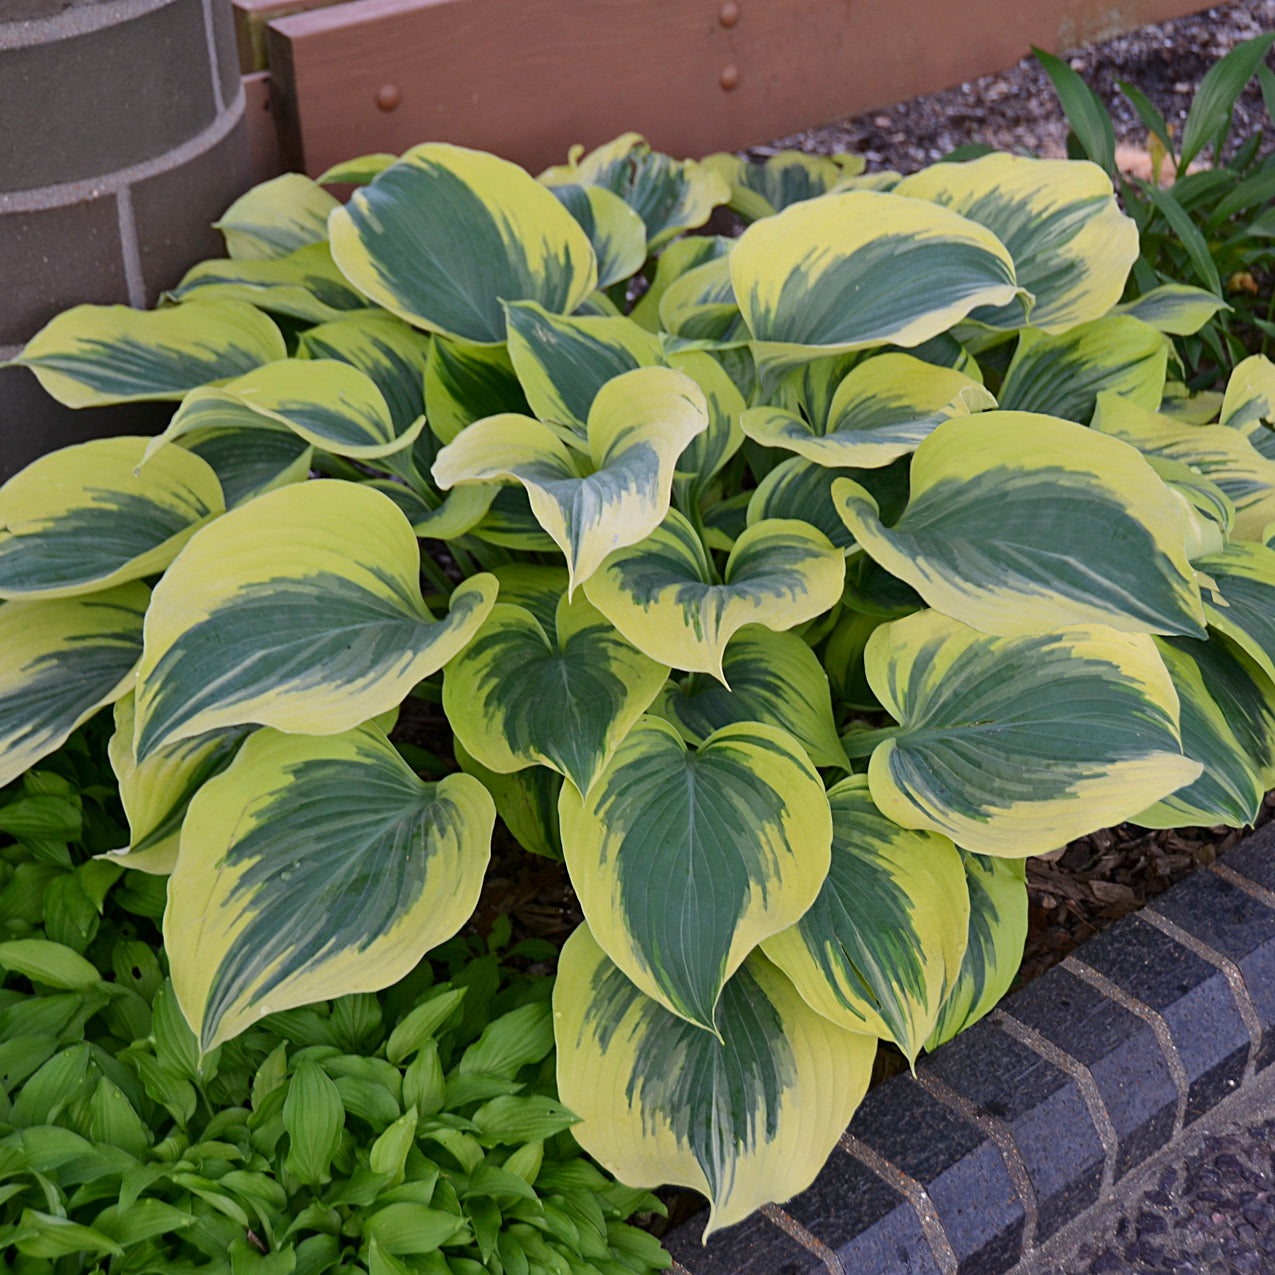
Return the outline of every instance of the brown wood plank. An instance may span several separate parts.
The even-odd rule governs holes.
[[[252,166],[252,178],[254,185],[276,177],[284,171],[270,92],[270,77],[268,72],[256,72],[241,77],[245,93],[245,109]]]
[[[738,148],[1008,67],[1027,54],[1031,43],[1056,51],[1204,8],[1203,0],[1130,0],[1116,9],[1106,0],[789,0],[358,0],[270,22],[268,44],[286,156],[312,174],[358,153],[401,150],[424,140],[444,140],[495,151],[536,170],[563,159],[570,143],[599,144],[626,130],[642,131],[656,148],[684,156]]]

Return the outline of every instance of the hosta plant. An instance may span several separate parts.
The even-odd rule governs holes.
[[[324,177],[358,187],[345,206],[296,174],[250,191],[221,219],[230,256],[195,267],[156,312],[82,306],[55,319],[19,357],[62,402],[173,401],[165,433],[86,444],[44,457],[0,490],[0,736],[9,775],[27,766],[101,705],[114,705],[113,757],[132,837],[113,862],[169,877],[164,929],[175,997],[205,1057],[292,1006],[383,988],[464,923],[476,903],[497,815],[527,851],[564,859],[586,920],[562,951],[554,997],[558,1087],[580,1143],[631,1186],[683,1182],[710,1198],[709,1233],[809,1184],[863,1095],[879,1039],[914,1059],[989,1011],[1017,972],[1027,920],[1023,860],[1111,822],[1248,824],[1275,771],[1275,464],[1267,447],[1275,367],[1258,357],[1236,369],[1216,424],[1183,424],[1181,371],[1166,335],[1200,320],[1196,296],[1168,286],[1134,314],[1116,309],[1139,242],[1097,165],[994,155],[897,179],[788,155],[757,172],[724,157],[677,163],[631,135],[536,178],[499,158],[440,143],[350,162]],[[385,733],[405,698],[447,720],[459,769],[421,780]],[[739,237],[686,234],[728,202],[752,221]]]

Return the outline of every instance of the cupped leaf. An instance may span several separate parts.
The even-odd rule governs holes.
[[[1196,334],[1217,313],[1231,308],[1223,300],[1207,290],[1183,284],[1166,284],[1154,288],[1129,302],[1113,308],[1113,313],[1134,317],[1163,333],[1183,336]]]
[[[267,259],[281,257],[309,244],[327,239],[327,216],[340,204],[317,183],[300,173],[289,172],[255,186],[231,205],[214,225],[225,237],[227,254],[233,259]]]
[[[1013,261],[1004,245],[987,229],[936,204],[872,191],[851,191],[801,203],[752,225],[739,240],[729,260],[736,299],[755,341],[754,352],[760,366],[778,367],[826,354],[886,344],[914,346],[944,331],[980,306],[1006,306],[1022,295],[1015,278]]]
[[[688,740],[697,745],[718,729],[740,722],[759,722],[780,728],[798,739],[815,765],[847,768],[848,763],[834,724],[828,679],[818,658],[800,637],[787,632],[773,632],[759,625],[749,625],[737,633],[726,648],[722,669],[726,685],[704,673],[693,673],[684,679],[668,683],[658,702],[658,713],[673,723]]]
[[[685,340],[725,343],[747,341],[748,333],[735,298],[729,258],[718,256],[688,271],[670,285],[660,301],[659,314],[661,323],[667,331]]]
[[[1221,489],[1235,509],[1233,534],[1242,540],[1257,540],[1275,516],[1275,463],[1258,452],[1240,430],[1222,426],[1182,425],[1113,393],[1100,395],[1093,423],[1094,429],[1124,441],[1145,454],[1185,463]]]
[[[875,1038],[843,1029],[810,1010],[785,977],[757,952],[725,987],[719,1009],[721,1040],[680,1020],[633,987],[582,925],[564,946],[554,991],[555,1032],[558,1046],[557,1078],[560,1098],[582,1117],[571,1133],[592,1156],[627,1183],[650,1188],[674,1181],[706,1194],[712,1209],[705,1236],[741,1220],[765,1202],[797,1194],[812,1182],[865,1093],[876,1048]]]
[[[931,610],[880,626],[868,641],[864,659],[868,681],[886,711],[899,723],[873,751],[868,771],[873,799],[885,815],[903,827],[928,829],[948,836],[961,847],[982,854],[1016,858],[1049,851],[1091,831],[1118,823],[1198,777],[1202,767],[1181,754],[1177,694],[1151,637],[1094,625],[1072,625],[1056,632],[1018,637],[989,637]],[[863,750],[872,739],[849,736]]]
[[[641,326],[654,333],[660,330],[660,307],[664,295],[677,279],[697,267],[717,258],[728,256],[733,249],[736,240],[725,236],[689,236],[669,244],[656,260],[654,274],[649,287],[635,304],[630,317]]]
[[[819,531],[800,521],[766,520],[747,527],[731,551],[720,584],[700,538],[686,518],[672,510],[659,527],[641,543],[612,554],[586,585],[586,596],[635,646],[663,664],[690,672],[707,672],[723,681],[722,660],[731,636],[747,624],[758,623],[775,630],[786,630],[824,613],[840,598],[844,576],[844,556]]]
[[[1135,448],[1074,423],[1029,413],[996,411],[946,421],[918,448],[911,465],[911,496],[905,513],[888,529],[881,521],[877,503],[865,489],[843,478],[832,486],[839,510],[858,543],[883,567],[915,588],[930,606],[985,632],[1004,635],[1037,633],[1075,623],[1099,623],[1128,632],[1203,635],[1204,616],[1195,575],[1186,557],[1183,512],[1177,500]]]
[[[601,186],[617,195],[640,215],[646,228],[647,251],[652,254],[681,231],[703,225],[714,207],[729,200],[729,187],[721,178],[693,160],[679,161],[652,149],[638,133],[627,133],[585,155],[581,146],[572,147],[567,165],[554,167],[541,174],[539,180],[547,185],[580,184]]]
[[[1166,338],[1146,323],[1126,315],[1113,315],[1079,326],[1055,337],[1031,328],[1020,334],[1017,348],[998,397],[1001,409],[1041,413],[1089,424],[1100,393],[1109,391],[1151,411],[1160,404],[1165,382],[1168,353]]]
[[[742,418],[742,430],[761,446],[784,448],[828,468],[879,468],[916,449],[942,421],[996,407],[996,399],[980,384],[957,370],[930,365],[905,353],[886,353],[861,363],[842,381],[833,398],[822,430],[795,413],[765,406],[749,409]]]
[[[600,186],[564,184],[550,187],[551,191],[577,221],[592,245],[598,264],[598,289],[605,289],[635,274],[642,267],[647,255],[647,232],[641,216],[615,193]]]
[[[338,319],[345,313],[366,307],[365,299],[336,268],[328,243],[319,241],[284,256],[267,260],[241,260],[217,259],[202,261],[190,269],[168,296],[185,304],[193,299],[211,302],[247,303],[266,311],[310,323],[322,323]]]
[[[565,860],[590,929],[604,950],[637,987],[679,1016],[711,1033],[720,1031],[714,1015],[723,986],[761,940],[793,924],[812,904],[828,871],[832,824],[822,782],[797,740],[779,729],[755,723],[734,724],[712,734],[696,752],[690,752],[671,723],[647,716],[630,731],[586,797],[565,785],[558,804]]]
[[[197,793],[186,816],[177,866],[170,880],[163,932],[178,1000],[205,1053],[267,1014],[326,998],[387,987],[414,967],[426,951],[456,933],[475,907],[489,856],[495,810],[484,788],[468,775],[452,775],[434,785],[420,782],[377,727],[369,725],[322,739],[261,731],[246,741],[234,763]]]
[[[948,992],[925,1048],[930,1052],[984,1016],[1004,997],[1020,968],[1028,926],[1028,905],[1024,861],[1001,859],[961,851],[968,896],[969,920],[967,947],[956,981]]]
[[[833,815],[832,859],[829,874],[813,906],[794,926],[764,941],[762,950],[788,976],[810,1007],[841,1026],[893,1040],[912,1063],[937,1022],[943,999],[956,981],[965,954],[969,921],[964,872],[959,852],[947,836],[901,828],[882,814],[870,796],[867,775],[854,775],[827,792]]]
[[[595,398],[588,416],[590,473],[548,426],[530,418],[505,414],[472,425],[440,452],[433,469],[434,480],[445,490],[458,483],[488,482],[513,479],[524,487],[537,521],[567,557],[571,590],[591,577],[611,551],[637,543],[655,529],[668,511],[675,461],[691,439],[708,427],[705,397],[692,380],[670,368],[639,368],[606,382]]]
[[[444,143],[430,143],[412,148],[332,214],[329,224],[333,256],[343,273],[364,295],[415,326],[478,344],[500,344],[506,339],[502,302],[534,300],[553,313],[571,313],[597,285],[597,263],[587,236],[567,210],[521,168],[495,156]],[[466,227],[463,237],[454,233],[457,226]]]
[[[1231,663],[1226,689],[1248,693],[1239,705],[1232,697],[1226,708],[1249,710],[1248,723],[1264,727],[1266,757],[1271,748],[1272,705],[1265,692],[1272,683],[1259,673],[1260,682],[1244,678],[1242,666],[1208,650],[1221,638],[1205,642],[1189,639],[1157,640],[1157,647],[1173,681],[1181,704],[1180,716],[1183,753],[1203,765],[1201,776],[1137,815],[1131,821],[1149,828],[1176,828],[1187,825],[1244,827],[1255,822],[1265,791],[1258,764],[1228,722],[1228,714],[1210,692],[1208,672]]]
[[[793,204],[829,193],[846,177],[859,175],[865,167],[864,157],[853,154],[837,154],[830,157],[811,155],[800,151],[786,150],[770,156],[758,164],[729,153],[712,154],[701,161],[703,167],[720,175],[730,188],[729,208],[748,223],[772,215]]]
[[[657,366],[663,359],[659,340],[627,318],[571,317],[552,315],[534,302],[522,302],[506,306],[509,355],[533,414],[542,420],[566,425],[582,439],[586,437],[590,410],[599,391],[610,380],[636,368]]]
[[[224,770],[231,763],[251,728],[241,726],[216,730],[157,750],[140,765],[133,750],[135,727],[135,696],[130,692],[114,702],[115,729],[108,745],[108,756],[119,786],[119,794],[130,828],[129,845],[108,853],[109,860],[127,867],[158,874],[171,873],[177,859],[181,827],[191,800],[207,780]]]
[[[81,722],[128,691],[142,650],[142,626],[151,592],[138,581],[82,598],[0,603],[0,786],[8,783],[61,745]]]
[[[1138,227],[1117,206],[1111,179],[1098,164],[995,153],[963,163],[937,163],[902,180],[894,189],[895,194],[934,201],[986,227],[1006,246],[1013,261],[1018,284],[1035,297],[1030,320],[1035,328],[1054,334],[1103,316],[1120,298],[1128,274],[1139,254]],[[1022,307],[978,308],[968,317],[994,328],[1019,328],[1024,322]]]
[[[127,436],[95,440],[43,455],[0,487],[0,599],[53,598],[88,593],[163,571],[197,529],[224,511],[223,493],[215,473],[201,458],[180,449],[170,449],[156,464],[137,470],[150,439]]]
[[[555,628],[546,631],[534,614],[520,606],[497,603],[472,642],[446,666],[442,701],[450,724],[467,752],[485,766],[501,774],[540,763],[568,777],[585,794],[626,734],[655,698],[668,674],[668,667],[648,658],[620,636],[609,622],[581,596],[570,602],[564,594],[556,609]]]
[[[1237,643],[1258,665],[1267,676],[1275,679],[1275,551],[1263,544],[1230,543],[1220,553],[1199,559],[1196,564],[1204,579],[1205,611],[1209,624]]]
[[[62,312],[28,341],[15,363],[31,368],[44,389],[60,403],[75,408],[144,400],[177,400],[200,385],[237,376],[257,366],[287,357],[281,331],[265,314],[241,302],[202,301],[154,311],[139,311],[126,306],[81,305]]]
[[[425,408],[431,432],[444,443],[449,443],[467,426],[478,420],[504,413],[529,414],[530,410],[506,346],[483,346],[436,337],[432,341],[425,374]]]
[[[330,480],[295,485],[271,492],[212,523],[190,543],[159,584],[147,621],[145,654],[139,670],[136,753],[144,761],[157,747],[219,728],[253,723],[310,734],[337,734],[399,703],[415,683],[443,666],[477,631],[495,599],[496,581],[488,575],[473,576],[453,592],[448,618],[437,622],[420,598],[418,545],[408,522],[388,498],[367,486]]]

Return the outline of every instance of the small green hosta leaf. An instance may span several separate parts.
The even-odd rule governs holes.
[[[466,993],[464,987],[438,992],[405,1016],[391,1033],[386,1048],[386,1057],[393,1063],[400,1063],[429,1042],[458,1008]]]
[[[589,464],[577,459],[549,426],[528,417],[507,414],[487,419],[467,429],[439,453],[432,472],[443,490],[459,483],[515,481],[525,487],[535,518],[567,557],[571,591],[590,577],[610,551],[635,544],[655,529],[668,511],[675,463],[683,448],[709,424],[704,396],[691,379],[671,369],[650,367],[631,371],[608,381],[593,400],[588,421]]]
[[[582,596],[571,602],[564,595],[559,605],[552,639],[530,610],[498,602],[474,640],[446,668],[443,706],[460,742],[483,766],[505,774],[540,762],[565,775],[584,794],[632,726],[656,697],[669,671],[636,649]],[[535,686],[540,692],[529,696],[525,689]]]
[[[329,1181],[332,1160],[336,1153],[344,1125],[345,1111],[337,1087],[317,1063],[310,1059],[302,1059],[290,1080],[283,1108],[283,1121],[290,1140],[285,1168],[302,1183],[317,1184]]]
[[[509,354],[533,414],[542,420],[566,425],[583,440],[587,440],[587,424],[594,399],[607,381],[640,367],[654,367],[662,361],[662,351],[658,339],[627,318],[570,317],[553,315],[532,301],[506,305]]]
[[[98,1213],[93,1222],[94,1229],[126,1248],[150,1239],[180,1231],[195,1224],[196,1219],[191,1213],[154,1198],[143,1198],[135,1201],[126,1208],[121,1205],[112,1205]]]
[[[17,1094],[11,1111],[5,1119],[16,1128],[50,1125],[77,1094],[86,1077],[90,1054],[89,1044],[81,1043],[60,1051],[43,1063],[25,1083]],[[31,1163],[33,1168],[40,1168],[39,1163]]]
[[[25,1207],[14,1229],[5,1237],[6,1242],[26,1257],[52,1260],[81,1253],[107,1254],[122,1258],[125,1250],[108,1236],[90,1227],[62,1217]]]
[[[273,321],[247,303],[202,301],[171,308],[140,312],[127,306],[79,305],[58,315],[28,342],[15,362],[32,369],[46,391],[67,407],[83,407],[142,400],[179,400],[189,391],[208,382],[230,378],[288,355],[283,338]]]
[[[268,259],[284,256],[306,245],[326,239],[328,215],[340,204],[317,183],[302,174],[289,172],[254,187],[234,202],[213,226],[223,233],[229,257],[239,259]]]
[[[684,516],[671,510],[660,527],[639,544],[612,554],[585,587],[588,598],[634,646],[671,667],[692,672],[707,672],[723,681],[722,662],[729,638],[746,624],[757,623],[780,631],[825,613],[840,598],[844,579],[844,557],[822,533],[802,522],[781,520],[758,521],[741,535],[731,551],[720,584],[700,538]]]
[[[981,306],[1006,306],[1022,296],[1008,250],[990,231],[970,220],[930,202],[872,191],[851,191],[797,204],[776,216],[754,223],[740,238],[729,259],[735,294],[752,338],[759,366],[774,372],[819,356],[889,344],[911,347],[943,332]]]
[[[918,448],[910,470],[911,497],[904,513],[888,529],[881,521],[877,503],[865,489],[843,478],[832,486],[839,512],[858,543],[887,571],[914,587],[933,608],[991,634],[1029,634],[1076,623],[1102,623],[1124,631],[1202,635],[1203,613],[1194,573],[1186,557],[1183,514],[1177,500],[1134,448],[1069,421],[1027,413],[994,411],[946,421]]]
[[[473,637],[494,601],[496,581],[486,574],[472,577],[453,592],[448,618],[435,620],[419,596],[419,548],[408,521],[387,497],[363,485],[322,480],[278,489],[222,517],[193,539],[160,584],[147,619],[146,650],[138,676],[136,754],[143,762],[156,748],[215,729],[251,723],[313,734],[338,733],[400,703],[412,686],[439,668]]]
[[[485,1103],[474,1112],[472,1119],[482,1139],[493,1144],[518,1145],[551,1137],[575,1125],[580,1118],[560,1103],[545,1096],[502,1095]]]
[[[141,1158],[152,1139],[151,1131],[134,1110],[124,1093],[106,1077],[102,1076],[98,1081],[89,1103],[90,1117],[89,1135],[95,1142],[110,1144]]]
[[[473,911],[487,862],[495,810],[484,788],[469,776],[451,775],[437,784],[421,784],[378,729],[370,725],[333,737],[288,736],[262,730],[248,741],[231,767],[207,784],[192,802],[183,829],[181,854],[170,884],[164,931],[178,997],[206,1052],[270,1012],[341,994],[379,990],[406,974],[429,948],[452,936]]]
[[[833,812],[832,865],[816,902],[794,926],[762,942],[764,952],[792,981],[808,1004],[840,1026],[893,1040],[912,1062],[935,1026],[945,994],[955,982],[966,950],[968,922],[961,857],[950,840],[931,832],[904,830],[881,814],[870,796],[867,776],[855,775],[834,786],[827,795]]]
[[[151,592],[138,581],[85,597],[3,603],[0,607],[0,775],[0,786],[7,784],[64,743],[74,729],[102,707],[129,691],[141,652],[143,623]]]
[[[23,975],[33,982],[67,990],[86,990],[96,987],[101,979],[96,967],[77,952],[61,944],[41,939],[19,939],[0,943],[0,966],[14,973]]]
[[[384,1206],[366,1218],[364,1232],[370,1242],[374,1242],[385,1252],[392,1255],[430,1254],[446,1242],[456,1239],[466,1226],[464,1219],[456,1214],[410,1202],[396,1202]]]
[[[550,187],[551,191],[576,220],[589,238],[598,262],[598,289],[606,289],[641,270],[647,255],[646,227],[640,215],[615,193],[600,186],[564,184]]]
[[[933,1030],[924,1047],[931,1051],[988,1013],[1007,992],[1021,965],[1028,924],[1028,906],[1024,861],[1000,859],[962,852],[969,902],[968,942],[956,981],[948,991]]]
[[[0,599],[55,598],[91,593],[163,571],[198,528],[224,511],[223,494],[215,473],[201,458],[174,448],[153,466],[138,469],[150,440],[143,437],[119,437],[91,441],[44,455],[0,487]]]
[[[866,1090],[876,1046],[874,1037],[846,1030],[810,1010],[784,975],[758,952],[753,954],[724,989],[718,1013],[721,1038],[697,1029],[640,993],[606,957],[584,925],[564,945],[554,992],[560,1095],[582,1120],[571,1132],[583,1147],[627,1182],[643,1188],[676,1181],[708,1196],[712,1210],[706,1234],[739,1221],[763,1203],[799,1193],[814,1179]]]
[[[706,674],[694,673],[680,681],[668,682],[658,702],[657,712],[675,725],[691,743],[699,744],[719,728],[740,722],[759,722],[780,728],[798,739],[815,765],[847,768],[847,761],[835,727],[828,680],[820,662],[807,644],[793,633],[775,633],[757,624],[740,629],[727,646],[722,668],[725,684]]]
[[[827,873],[832,820],[820,778],[796,739],[773,727],[746,722],[717,730],[692,754],[670,723],[646,717],[628,735],[586,798],[564,786],[559,812],[567,867],[593,934],[634,983],[674,1013],[712,1033],[721,989],[759,941],[793,924],[812,903]],[[676,891],[652,887],[657,881],[680,883]]]
[[[749,408],[741,422],[745,433],[760,445],[788,450],[828,468],[879,468],[913,451],[946,419],[996,407],[996,399],[976,381],[953,369],[936,367],[904,353],[886,353],[860,364],[840,384],[830,404],[824,430],[818,430],[797,413],[774,407]]]
[[[1110,176],[1097,164],[1005,154],[992,154],[964,163],[937,163],[902,180],[894,189],[894,194],[933,201],[985,226],[1006,246],[1013,260],[1018,284],[1035,298],[1030,321],[1034,327],[1056,334],[1105,315],[1120,298],[1127,275],[1139,255],[1138,226],[1118,208]],[[976,309],[969,318],[990,327],[1016,329],[1023,325],[1022,307],[1014,305],[1000,309]]]
[[[512,1079],[523,1065],[540,1061],[553,1049],[553,1029],[548,1002],[534,1002],[507,1013],[488,1024],[479,1040],[466,1050],[459,1065],[461,1075],[478,1074]]]
[[[506,338],[501,301],[535,300],[553,313],[570,313],[597,287],[597,262],[588,238],[573,217],[551,194],[515,165],[494,156],[443,143],[414,146],[330,216],[329,226],[333,255],[342,272],[370,299],[415,326],[479,344],[499,344]],[[467,228],[464,237],[454,232],[461,223]]]
[[[1151,411],[1159,405],[1165,384],[1169,345],[1165,337],[1146,323],[1127,315],[1109,315],[1052,337],[1035,328],[1021,332],[1017,348],[998,397],[1001,409],[1041,413],[1088,424],[1093,416],[1099,395],[1106,390]]]
[[[873,752],[868,771],[873,799],[885,815],[902,826],[942,832],[964,849],[995,856],[1022,857],[1050,850],[1092,830],[1113,825],[1197,778],[1202,767],[1182,754],[1178,724],[1178,697],[1151,638],[1098,625],[1073,625],[1048,634],[992,638],[931,610],[882,625],[868,641],[865,657],[867,679],[884,708],[900,725]]]

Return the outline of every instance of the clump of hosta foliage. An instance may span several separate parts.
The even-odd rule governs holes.
[[[381,996],[365,993],[269,1015],[204,1056],[177,1003],[151,919],[163,914],[163,881],[83,854],[117,845],[125,830],[114,826],[79,737],[0,796],[0,830],[19,835],[0,854],[0,1154],[0,1254],[12,1275],[79,1275],[80,1271],[282,1275],[520,1272],[524,1275],[638,1275],[669,1264],[653,1237],[622,1222],[636,1209],[663,1210],[654,1196],[612,1183],[582,1156],[567,1131],[575,1119],[555,1099],[549,978],[519,974],[496,953],[508,936],[494,932],[487,952],[456,938]]]
[[[27,767],[98,706],[114,702],[113,758],[133,836],[120,866],[169,875],[164,934],[175,996],[205,1056],[284,1009],[389,985],[466,921],[478,898],[497,812],[528,852],[563,857],[587,920],[562,950],[554,996],[558,1088],[581,1144],[628,1184],[689,1183],[712,1201],[711,1232],[809,1184],[863,1095],[879,1038],[915,1057],[988,1012],[1017,971],[1025,930],[1024,858],[1125,818],[1150,826],[1251,822],[1275,771],[1275,464],[1254,446],[1275,409],[1275,366],[1255,357],[1235,370],[1215,424],[1186,393],[1167,337],[1215,310],[1207,294],[1175,286],[1118,304],[1139,240],[1097,165],[996,155],[898,177],[862,175],[852,159],[675,162],[630,135],[537,178],[493,156],[438,143],[345,164],[322,179],[360,187],[343,208],[318,183],[288,175],[246,194],[221,221],[230,257],[197,265],[157,312],[80,306],[53,321],[19,357],[66,404],[169,399],[179,406],[162,436],[93,442],[39,460],[0,493],[0,736],[7,775]],[[385,716],[411,694],[442,704],[461,771],[423,783],[387,739]],[[749,225],[738,238],[686,235],[727,202]]]

